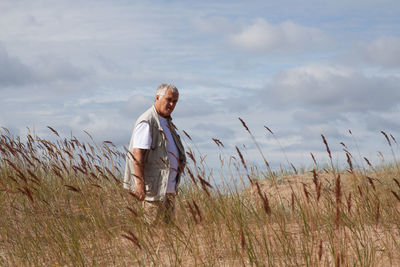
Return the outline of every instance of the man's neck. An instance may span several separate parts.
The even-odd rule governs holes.
[[[158,108],[154,105],[153,105],[159,117],[166,119],[171,119],[171,118],[170,114],[169,116],[165,116],[161,115],[157,109]]]

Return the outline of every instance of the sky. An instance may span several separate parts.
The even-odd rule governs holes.
[[[153,1],[117,0],[57,0],[0,0],[0,125],[16,135],[23,136],[32,128],[41,138],[55,138],[47,126],[51,126],[66,138],[72,134],[81,139],[87,138],[86,131],[98,142],[109,140],[119,147],[127,146],[137,117],[153,104],[156,87],[162,83],[172,83],[180,90],[180,98],[173,115],[175,124],[190,135],[193,141],[181,134],[188,143],[207,159],[210,166],[219,166],[219,155],[236,155],[235,146],[239,147],[248,161],[258,163],[262,159],[255,144],[240,122],[239,117],[245,121],[266,158],[275,168],[293,163],[297,166],[311,166],[311,152],[323,163],[327,157],[321,134],[325,136],[334,155],[334,161],[339,164],[344,161],[343,142],[361,165],[364,156],[374,163],[382,162],[377,153],[382,153],[387,161],[392,159],[390,148],[381,131],[399,138],[400,125],[400,2],[396,0],[278,1],[227,1],[157,0]],[[216,137],[226,146],[222,150],[211,139]],[[398,146],[393,142],[394,149],[398,152]],[[273,136],[264,126],[273,131]]]

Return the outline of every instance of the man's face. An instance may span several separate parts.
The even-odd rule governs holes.
[[[173,93],[173,91],[168,89],[163,97],[156,95],[156,99],[154,104],[158,114],[163,117],[168,117],[173,111],[175,107],[179,97],[178,93]]]

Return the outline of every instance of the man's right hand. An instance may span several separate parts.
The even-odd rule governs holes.
[[[146,195],[145,190],[145,186],[143,182],[138,182],[140,183],[137,183],[135,187],[134,194],[139,201],[143,201],[144,200]]]

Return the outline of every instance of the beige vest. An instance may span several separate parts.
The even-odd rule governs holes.
[[[166,192],[170,170],[168,154],[167,153],[166,138],[159,120],[157,112],[154,106],[153,106],[141,115],[136,122],[134,129],[140,122],[147,122],[150,127],[150,131],[152,138],[151,148],[147,150],[145,155],[144,176],[146,194],[145,201],[151,201],[164,200]],[[127,156],[126,161],[124,180],[124,187],[133,191],[136,181],[134,175],[133,160],[131,154],[133,150],[133,138],[135,133],[133,131],[129,147],[129,152]],[[186,163],[185,152],[179,136],[170,122],[171,118],[169,116],[168,121],[171,125],[170,130],[179,153],[178,163],[180,167],[178,173],[176,180],[176,193],[180,180],[181,174]]]

